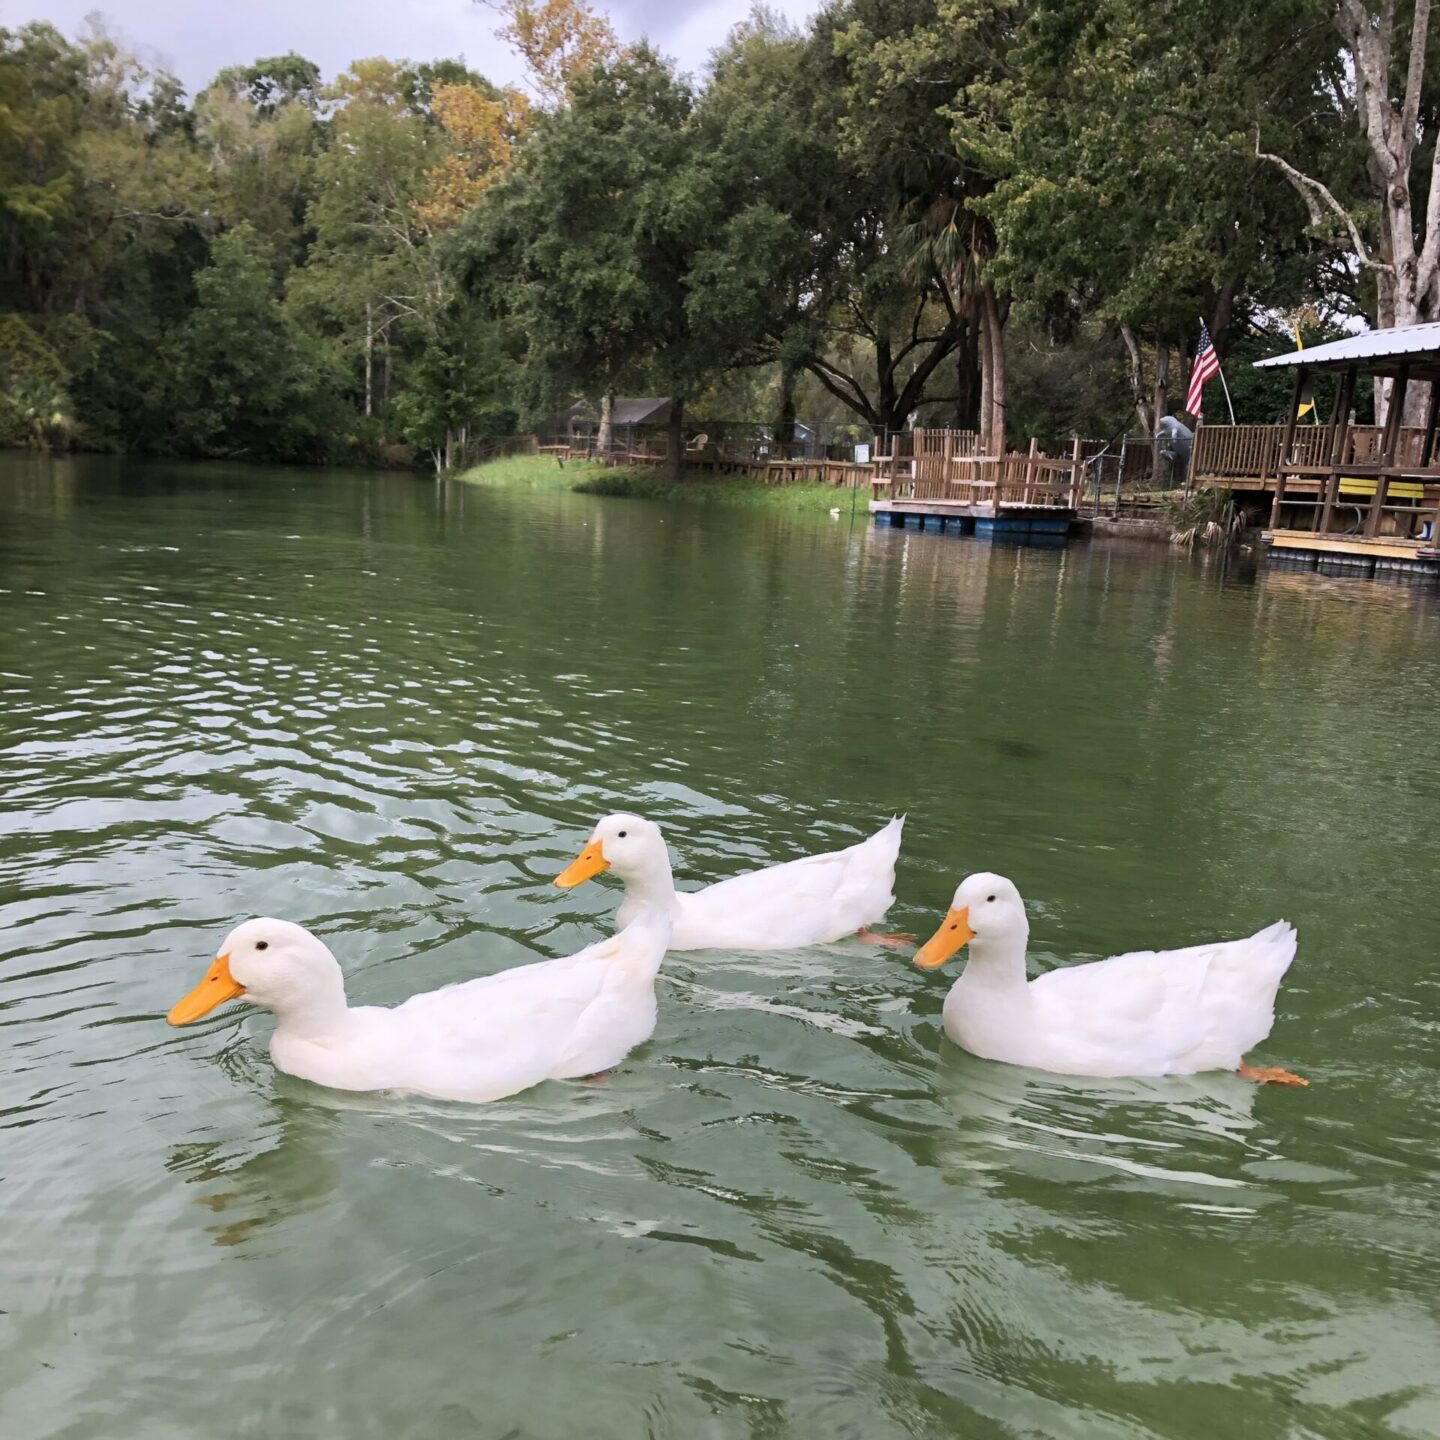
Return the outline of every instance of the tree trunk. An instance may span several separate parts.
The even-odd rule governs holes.
[[[1157,340],[1153,411],[1152,446],[1152,474],[1158,475],[1161,461],[1158,422],[1168,414],[1170,347],[1164,340]]]
[[[1002,319],[1000,313],[1000,306],[992,283],[987,281],[982,290],[984,320],[989,338],[988,352],[990,377],[990,420],[988,453],[999,456],[1005,454],[1006,434],[1006,370]]]
[[[601,398],[599,424],[596,439],[596,451],[602,455],[608,455],[612,447],[613,415],[615,397],[613,391],[607,389]]]
[[[984,455],[992,454],[989,443],[992,419],[992,404],[991,387],[994,366],[991,356],[991,334],[982,312],[978,329],[981,377],[980,384],[980,399],[977,422],[979,452]]]
[[[875,354],[877,371],[876,444],[883,449],[888,448],[892,437],[904,428],[909,415],[898,413],[895,368],[892,346],[888,335],[881,335],[875,341]]]
[[[683,458],[684,446],[683,423],[684,402],[683,397],[675,396],[671,403],[668,428],[668,443],[666,469],[667,478],[672,481],[680,481],[683,471]]]
[[[373,414],[373,342],[374,338],[372,306],[368,300],[365,307],[366,322],[364,354],[364,413],[367,418]]]
[[[1234,304],[1238,286],[1238,277],[1233,276],[1226,280],[1216,298],[1209,327],[1212,340],[1218,352],[1227,350],[1229,332],[1233,320]]]
[[[956,353],[957,396],[956,409],[956,423],[959,429],[979,430],[983,386],[980,338],[974,314],[967,319]]]
[[[1128,380],[1136,415],[1141,428],[1147,436],[1153,436],[1156,428],[1155,417],[1152,412],[1145,383],[1143,359],[1138,343],[1129,325],[1121,325],[1120,332],[1126,347],[1129,361]]]
[[[796,410],[794,392],[796,373],[795,367],[782,363],[780,371],[777,414],[773,429],[773,438],[781,459],[786,457],[786,450],[795,442]]]

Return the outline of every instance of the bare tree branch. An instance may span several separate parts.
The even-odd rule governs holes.
[[[1306,204],[1312,225],[1318,228],[1325,218],[1320,201],[1344,224],[1349,234],[1353,251],[1361,264],[1369,268],[1388,273],[1394,273],[1393,265],[1372,258],[1353,218],[1323,183],[1303,174],[1280,156],[1261,150],[1258,128],[1254,151],[1258,158],[1279,168]]]

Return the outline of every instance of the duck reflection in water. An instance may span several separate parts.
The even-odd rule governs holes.
[[[273,1140],[267,1147],[239,1157],[219,1141],[173,1146],[165,1168],[200,1188],[194,1199],[217,1217],[216,1223],[206,1227],[217,1247],[241,1246],[275,1223],[324,1206],[336,1191],[340,1174],[336,1108],[288,1101],[282,1104],[276,1126],[255,1138],[258,1144]]]
[[[1068,1183],[1127,1175],[1196,1199],[1196,1188],[1232,1191],[1245,1188],[1244,1167],[1272,1154],[1273,1137],[1257,1129],[1253,1111],[1257,1087],[1226,1072],[1155,1078],[1068,1077],[982,1060],[948,1043],[942,1047],[935,1096],[957,1123],[944,1133],[940,1163],[964,1183],[1000,1187],[1017,1175]]]

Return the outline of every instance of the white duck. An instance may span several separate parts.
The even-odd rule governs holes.
[[[652,1034],[656,1021],[655,979],[667,946],[671,924],[664,912],[651,910],[622,933],[568,957],[519,966],[414,996],[394,1007],[347,1006],[342,970],[327,946],[299,925],[269,918],[247,920],[229,933],[201,983],[168,1012],[170,1025],[189,1024],[237,996],[274,1011],[277,1020],[269,1051],[279,1070],[331,1088],[354,1091],[399,1090],[441,1099],[481,1102],[507,1097],[546,1080],[582,1077],[608,1070]]]
[[[569,889],[608,869],[624,880],[625,896],[615,918],[619,934],[648,907],[663,909],[673,920],[670,948],[679,952],[711,948],[757,950],[796,948],[858,935],[864,939],[890,941],[898,937],[872,935],[864,926],[882,918],[894,901],[893,884],[904,819],[895,818],[869,838],[843,850],[813,856],[744,874],[689,893],[676,891],[667,846],[657,824],[624,812],[600,820],[579,857],[554,880],[557,887]]]
[[[1179,1075],[1227,1068],[1250,1080],[1299,1085],[1309,1083],[1281,1069],[1249,1067],[1243,1055],[1271,1033],[1277,989],[1296,952],[1296,930],[1283,920],[1247,938],[1170,951],[1137,952],[1046,973],[1029,982],[1026,973],[1027,920],[1023,901],[1012,882],[996,874],[978,873],[964,879],[940,928],[913,958],[920,968],[935,969],[969,941],[971,957],[943,1003],[943,1029],[957,1045],[981,1057],[1063,1074],[1116,1077]]]

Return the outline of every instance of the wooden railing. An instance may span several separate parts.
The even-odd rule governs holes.
[[[1338,457],[1331,458],[1331,432],[1327,424],[1297,426],[1288,455],[1281,457],[1286,427],[1278,425],[1202,425],[1195,433],[1190,472],[1195,480],[1273,479],[1280,469],[1323,469],[1378,465],[1383,439],[1383,426],[1352,426],[1346,433]],[[1424,427],[1402,427],[1397,440],[1394,469],[1413,470],[1421,468],[1424,440]],[[1430,468],[1437,468],[1435,456]]]
[[[938,464],[924,465],[918,454],[912,466],[883,464],[872,480],[873,498],[918,501],[935,500],[974,505],[1022,505],[1071,508],[1077,503],[1075,471],[1071,461],[1032,453],[999,457],[951,455],[945,458],[944,469]]]
[[[1220,426],[1202,425],[1195,434],[1191,463],[1192,476],[1263,477],[1275,474],[1284,435],[1284,427],[1272,425],[1248,425]]]

